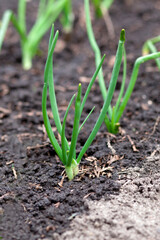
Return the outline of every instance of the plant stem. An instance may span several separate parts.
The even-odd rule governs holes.
[[[70,108],[72,104],[75,97],[75,94],[74,94],[71,99],[66,111],[65,114],[63,121],[62,127],[61,140],[62,150],[63,160],[66,166],[67,162],[67,153],[66,142],[65,131],[66,121],[68,114]]]
[[[21,43],[22,46],[23,44],[22,50],[22,65],[24,70],[29,70],[32,66],[32,56],[30,56],[30,52],[23,49],[27,47],[25,46],[24,43]]]
[[[2,22],[0,28],[0,51],[2,46],[2,45],[5,35],[5,34],[7,30],[8,25],[11,18],[12,12],[10,10],[6,10],[8,11],[5,11],[4,15],[3,13]]]
[[[95,38],[92,27],[90,14],[89,1],[90,0],[85,0],[85,9],[86,23],[87,31],[89,40],[92,48],[95,54],[96,68],[97,68],[101,60],[101,55],[100,50],[95,39]],[[102,69],[100,69],[98,76],[100,89],[102,94],[103,100],[105,100],[107,93],[107,92],[104,80],[103,73]],[[112,113],[111,105],[108,110],[110,117]]]
[[[26,33],[26,18],[25,20],[26,14],[26,0],[19,0],[18,5],[18,22],[21,29],[24,33],[25,35]]]
[[[78,174],[79,170],[77,162],[76,162],[73,158],[70,166],[65,166],[65,169],[68,179],[71,180]]]
[[[157,51],[157,50],[152,41],[150,40],[148,40],[147,44],[149,49],[151,53],[156,53]],[[155,59],[157,65],[160,71],[160,59]]]
[[[71,143],[68,156],[67,163],[66,165],[69,166],[71,166],[72,161],[75,150],[78,134],[79,125],[80,119],[81,113],[80,115],[81,109],[81,84],[79,84],[77,96],[75,104],[75,112],[74,119],[73,130],[72,134]]]
[[[124,47],[125,37],[125,33],[124,28],[121,32],[120,38],[116,55],[116,58],[112,73],[111,80],[109,86],[109,87],[106,98],[99,116],[93,129],[90,135],[82,149],[78,156],[77,161],[77,163],[79,163],[82,157],[94,139],[97,133],[103,122],[107,111],[112,99],[115,88],[117,81],[121,64],[122,60],[123,53]]]
[[[136,61],[134,65],[133,71],[132,72],[131,79],[129,83],[128,87],[122,102],[119,108],[118,113],[116,116],[116,122],[119,122],[119,120],[121,117],[128,102],[132,93],[135,83],[136,82],[139,70],[141,64],[153,59],[159,58],[160,56],[160,52],[156,53],[153,53],[146,56],[139,57]]]
[[[44,123],[46,130],[48,136],[54,149],[56,152],[56,153],[63,163],[62,151],[53,133],[49,120],[47,113],[46,107],[47,97],[47,85],[45,82],[44,84],[42,96],[42,110]]]

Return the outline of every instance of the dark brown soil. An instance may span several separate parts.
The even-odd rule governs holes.
[[[148,157],[158,153],[160,141],[160,100],[159,96],[160,90],[159,72],[154,61],[148,62],[141,67],[138,79],[133,93],[126,110],[121,120],[122,133],[115,136],[108,134],[105,125],[102,126],[94,142],[85,155],[80,165],[80,173],[74,180],[69,182],[62,174],[64,169],[55,152],[44,133],[41,105],[44,66],[47,54],[48,34],[44,38],[41,44],[42,54],[33,60],[33,68],[27,72],[23,71],[21,65],[21,56],[19,38],[12,26],[10,24],[0,56],[0,150],[0,233],[1,238],[7,240],[21,240],[56,239],[56,234],[62,234],[70,228],[70,224],[75,217],[88,212],[90,208],[86,200],[98,200],[102,198],[109,203],[107,207],[111,208],[110,199],[118,195],[122,185],[127,183],[130,172],[138,168],[138,180],[147,176],[153,178],[149,183],[151,188],[155,185],[160,165],[155,162],[149,165],[147,161]],[[107,54],[104,69],[107,84],[110,78],[119,35],[121,28],[126,28],[126,46],[128,58],[128,82],[135,59],[141,55],[141,49],[145,40],[159,34],[160,12],[160,5],[158,0],[149,1],[145,0],[125,1],[117,0],[110,9],[110,13],[115,29],[116,36],[114,40],[109,38],[103,19],[94,20],[94,28],[97,40],[103,52]],[[61,31],[59,40],[54,59],[54,76],[56,88],[56,92],[61,119],[72,95],[76,92],[78,83],[82,81],[83,93],[87,86],[87,81],[95,71],[94,57],[86,35],[83,7],[83,1],[74,0],[75,22],[73,32],[67,42]],[[83,119],[95,104],[96,109],[85,126],[78,141],[77,154],[83,145],[97,117],[102,105],[102,98],[97,83],[96,83],[87,102],[83,116]],[[28,5],[28,28],[32,24],[35,18],[35,10],[38,2],[30,1]],[[16,11],[16,0],[8,1],[0,1],[0,15],[6,9],[10,8]],[[143,189],[148,185],[148,180],[142,183],[134,183],[138,187],[132,193],[139,198],[143,197]],[[70,138],[73,121],[72,110],[67,123],[68,138]],[[115,93],[116,98],[120,84],[120,78]],[[61,29],[61,25],[57,22],[55,27]],[[152,198],[147,197],[152,203]],[[89,239],[86,235],[83,239]]]

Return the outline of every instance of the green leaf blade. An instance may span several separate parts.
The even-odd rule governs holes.
[[[73,157],[75,152],[76,142],[77,144],[78,132],[80,119],[81,113],[81,84],[79,84],[78,89],[78,91],[75,104],[75,112],[74,119],[73,130],[72,135],[70,148],[68,156],[67,165],[68,166],[70,166],[72,162]]]

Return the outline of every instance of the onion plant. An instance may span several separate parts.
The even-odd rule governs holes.
[[[158,36],[147,40],[144,44],[142,50],[142,54],[145,55],[149,54],[150,53],[156,53],[157,51],[157,49],[155,45],[156,43],[160,42],[160,36]],[[160,59],[155,59],[157,65],[160,71]]]
[[[160,56],[160,52],[155,52],[151,54],[137,58],[134,64],[134,65],[130,79],[130,81],[125,93],[124,94],[125,87],[126,73],[127,65],[125,49],[124,47],[123,52],[124,59],[123,68],[123,76],[120,90],[118,98],[116,102],[115,106],[111,107],[111,104],[109,107],[106,113],[104,121],[109,132],[116,134],[119,130],[119,126],[120,126],[119,122],[122,115],[131,96],[133,90],[138,76],[139,69],[141,64],[152,59],[157,59],[158,61]],[[101,53],[97,43],[95,39],[94,33],[92,27],[90,15],[89,0],[84,0],[85,2],[85,8],[86,24],[88,36],[90,43],[95,55],[95,60],[96,66],[98,66],[100,62],[101,57]],[[104,101],[105,101],[107,94],[107,89],[105,85],[102,68],[101,68],[98,75],[99,84],[102,96]]]
[[[78,166],[84,154],[90,146],[103,122],[107,111],[111,101],[115,89],[123,54],[125,37],[125,32],[123,29],[121,32],[116,56],[116,60],[113,68],[112,75],[108,90],[103,106],[101,110],[98,118],[89,136],[81,150],[77,157],[76,155],[76,145],[79,133],[92,112],[92,110],[80,126],[80,120],[88,95],[102,65],[105,56],[102,58],[88,86],[83,99],[81,95],[81,83],[78,87],[77,95],[74,94],[70,101],[64,116],[63,122],[61,123],[56,99],[54,83],[53,78],[53,68],[52,63],[53,54],[58,37],[58,30],[54,37],[54,27],[52,27],[49,43],[48,54],[44,74],[44,84],[42,96],[42,110],[45,128],[52,145],[59,158],[62,162],[65,168],[67,176],[71,181],[78,173]],[[66,122],[70,107],[73,103],[74,100],[75,102],[74,120],[71,141],[71,143],[69,143],[66,137],[65,130],[66,126]],[[47,102],[47,91],[49,88],[49,92],[51,107],[56,128],[61,137],[61,145],[57,140],[51,126],[47,112],[46,106]]]
[[[1,49],[5,35],[6,31],[8,27],[8,23],[9,24],[12,13],[10,10],[8,10],[4,12],[2,19],[0,23],[0,51]]]
[[[98,17],[103,17],[104,20],[109,34],[110,38],[114,39],[115,35],[114,27],[111,19],[109,13],[109,9],[113,3],[114,0],[92,0],[92,2],[94,6],[97,18]]]
[[[112,22],[109,16],[108,11],[112,4],[114,0],[92,0],[93,6],[94,4],[95,12],[97,17],[103,17],[107,26],[108,31],[111,37],[114,37],[114,30]],[[73,25],[74,13],[73,15],[72,6],[72,0],[67,0],[62,12],[61,22],[63,26],[63,28],[66,33],[70,33],[72,29]]]
[[[70,33],[72,31],[74,16],[72,9],[72,0],[67,0],[65,4],[62,12],[61,21],[63,28],[64,32],[66,33]]]
[[[97,16],[99,17],[103,16],[103,13],[104,15],[106,11],[109,10],[109,9],[111,6],[114,0],[92,0],[92,2],[95,8]]]
[[[38,14],[37,13],[37,18],[29,33],[27,33],[26,20],[26,0],[19,0],[18,3],[18,11],[17,16],[13,13],[12,12],[11,20],[18,33],[20,37],[22,53],[22,60],[23,68],[27,70],[31,68],[32,64],[32,58],[36,55],[40,40],[44,35],[62,11],[65,6],[65,5],[68,0],[40,0]]]

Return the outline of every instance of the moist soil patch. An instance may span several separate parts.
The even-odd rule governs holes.
[[[141,66],[139,76],[133,93],[121,121],[121,132],[115,136],[107,132],[106,128],[103,124],[96,138],[84,156],[80,165],[80,173],[74,180],[69,182],[64,174],[64,169],[55,152],[48,140],[44,130],[41,109],[44,64],[46,59],[49,34],[45,36],[40,46],[41,50],[40,55],[33,59],[33,68],[28,72],[22,71],[19,38],[12,26],[10,24],[0,56],[0,98],[1,102],[0,111],[0,205],[0,237],[6,240],[73,239],[160,239],[160,217],[158,207],[160,203],[160,123],[159,95],[160,91],[159,72],[153,60]],[[141,55],[141,49],[145,40],[159,34],[160,10],[160,4],[158,0],[148,1],[142,0],[133,1],[115,1],[110,10],[110,15],[114,25],[115,39],[110,39],[103,19],[93,20],[95,35],[102,52],[107,54],[104,66],[105,79],[107,85],[111,75],[119,34],[122,28],[126,28],[126,47],[128,59],[128,82],[135,59]],[[56,22],[56,28],[60,28],[60,35],[54,56],[54,77],[57,98],[61,120],[71,97],[76,91],[80,81],[84,92],[95,69],[94,56],[88,41],[86,33],[83,6],[83,1],[75,0],[73,4],[75,15],[73,33],[66,38],[62,33],[60,23]],[[82,116],[82,121],[95,104],[95,110],[90,118],[86,123],[79,137],[77,147],[78,154],[96,120],[103,103],[97,81],[90,94]],[[37,1],[30,1],[28,5],[27,15],[28,19],[28,30],[32,25],[36,16]],[[16,12],[16,1],[0,1],[0,13],[9,8]],[[71,109],[67,122],[67,136],[70,140],[73,123],[73,109]],[[121,70],[115,94],[113,101],[115,101],[119,91],[122,74]],[[150,219],[154,221],[149,226]]]

